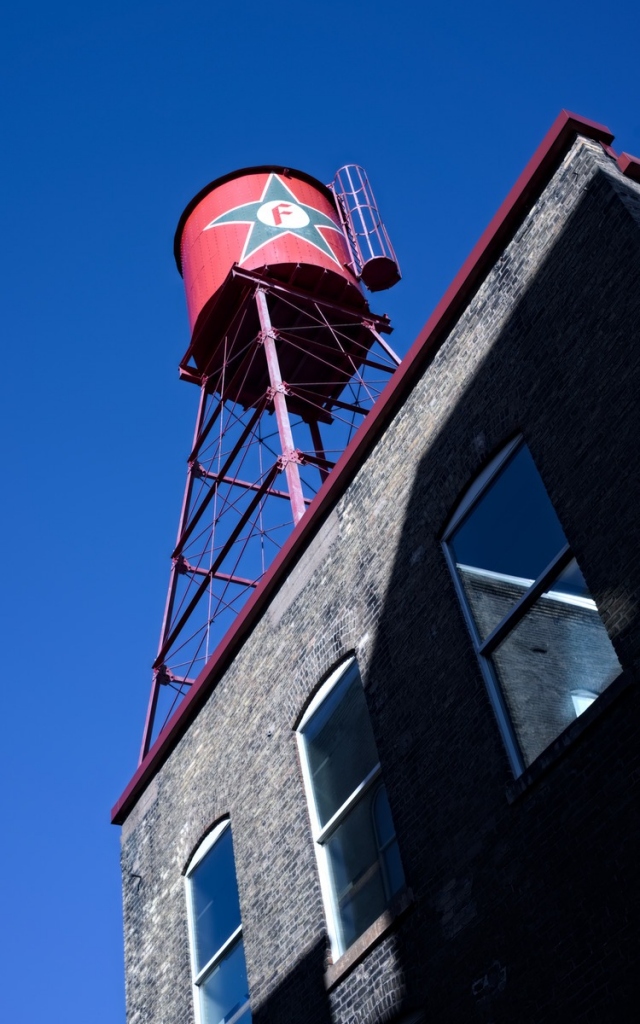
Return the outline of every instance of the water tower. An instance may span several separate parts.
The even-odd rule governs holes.
[[[400,280],[398,265],[363,169],[351,164],[341,169],[330,187],[299,171],[279,166],[265,166],[235,171],[210,183],[189,204],[180,218],[175,238],[175,258],[185,286],[192,339],[179,368],[181,378],[198,386],[200,396],[166,604],[141,752],[143,759],[286,539],[302,516],[400,360],[381,336],[392,331],[387,317],[371,313],[360,283],[376,292]]]

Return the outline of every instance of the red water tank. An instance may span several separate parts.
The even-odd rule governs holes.
[[[193,332],[200,316],[221,288],[235,264],[246,270],[260,271],[304,290],[336,299],[360,309],[364,300],[352,268],[352,256],[337,211],[332,190],[306,173],[278,166],[266,166],[235,171],[212,182],[191,201],[180,219],[175,238],[176,263],[184,279],[190,324]]]

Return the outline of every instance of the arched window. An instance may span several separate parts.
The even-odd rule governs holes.
[[[192,969],[197,1023],[202,1024],[250,1024],[251,1017],[238,894],[230,822],[226,820],[219,824],[203,842],[193,856],[186,873],[187,899]]]
[[[444,548],[515,774],[520,774],[586,706],[577,704],[574,695],[588,691],[595,699],[622,671],[618,659],[531,456],[521,437],[515,439],[494,458],[465,494],[452,517],[444,537]]]
[[[404,876],[395,832],[361,679],[355,659],[351,660],[334,672],[317,694],[303,718],[297,734],[333,954],[338,957],[383,913],[392,897],[405,888]]]

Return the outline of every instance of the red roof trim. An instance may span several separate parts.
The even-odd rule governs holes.
[[[152,747],[112,810],[112,823],[122,825],[149,782],[166,760],[193,720],[257,621],[276,590],[355,475],[383,431],[409,393],[426,364],[433,357],[563,159],[578,134],[609,145],[614,137],[606,127],[568,112],[562,111],[438,304],[383,394],[363,423],[296,529],[292,533],[265,575],[260,585],[239,614],[163,732]]]
[[[635,181],[640,183],[640,159],[639,159],[624,152],[617,158],[617,161],[620,171],[626,176]]]

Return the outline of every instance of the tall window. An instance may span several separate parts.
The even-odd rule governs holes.
[[[576,562],[532,458],[520,437],[503,449],[468,490],[454,514],[444,537],[444,548],[516,776],[521,773],[620,673],[621,667],[582,574]]]
[[[250,1024],[251,1016],[231,831],[229,821],[223,821],[204,841],[194,856],[186,873],[187,897],[193,981],[198,1024]]]
[[[298,739],[333,953],[338,957],[380,916],[393,896],[404,888],[404,875],[394,828],[358,667],[353,659],[336,671],[323,686],[306,712],[298,731]]]

